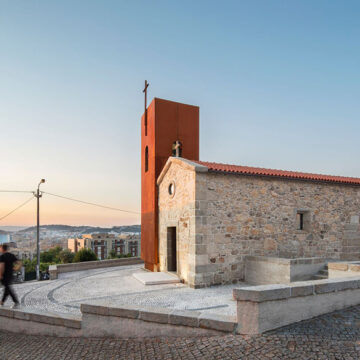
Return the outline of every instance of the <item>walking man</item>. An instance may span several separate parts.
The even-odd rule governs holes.
[[[8,296],[10,295],[14,303],[13,308],[18,308],[19,304],[17,297],[12,288],[11,285],[13,279],[13,275],[14,265],[17,261],[17,257],[8,251],[8,245],[3,243],[0,247],[2,254],[0,257],[0,276],[1,282],[4,287],[4,291],[2,299],[0,305],[3,306]]]

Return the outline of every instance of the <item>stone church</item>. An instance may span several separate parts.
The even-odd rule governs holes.
[[[287,258],[321,257],[327,259],[360,260],[360,178],[321,175],[214,163],[199,161],[199,107],[192,106],[155,98],[142,117],[142,254],[146,268],[152,271],[173,271],[186,283],[195,288],[217,284],[234,283],[244,279],[244,260],[246,256],[273,256]]]

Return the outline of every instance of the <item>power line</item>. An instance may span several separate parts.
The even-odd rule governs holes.
[[[45,194],[46,194],[60,198],[66,199],[72,201],[81,203],[85,204],[99,207],[117,211],[135,214],[140,214],[140,212],[131,211],[107,206],[99,204],[88,202],[67,197],[47,192],[41,192]]]
[[[20,205],[10,212],[4,216],[0,218],[0,221],[4,219],[19,209],[24,206],[29,202],[34,199],[33,195],[32,197]]]
[[[1,193],[33,193],[33,191],[27,191],[11,190],[0,190]]]

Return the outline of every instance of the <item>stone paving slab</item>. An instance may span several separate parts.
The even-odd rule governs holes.
[[[230,335],[194,338],[156,338],[139,340],[90,339],[58,338],[47,336],[31,336],[0,332],[0,360],[6,360],[60,360],[64,359],[79,360],[106,360],[110,359],[123,360],[167,360],[176,359],[197,360],[266,359],[297,359],[354,360],[360,358],[360,305],[348,309],[321,316],[317,318],[288,326],[262,335],[252,336]]]
[[[133,277],[140,282],[145,285],[154,285],[167,284],[171,284],[180,283],[180,279],[175,275],[163,272],[149,272],[146,271],[142,272],[137,272],[133,274]]]
[[[195,290],[183,284],[162,284],[147,286],[133,278],[133,273],[145,273],[140,265],[132,265],[128,266],[90,270],[60,274],[58,280],[25,283],[13,285],[25,311],[37,310],[78,315],[80,314],[80,304],[89,302],[107,306],[134,305],[148,307],[161,307],[179,310],[198,311],[202,313],[213,313],[231,316],[236,314],[236,303],[233,299],[232,292],[234,288],[238,288],[245,285],[241,284],[218,286]],[[8,300],[6,306],[10,306],[12,300]]]

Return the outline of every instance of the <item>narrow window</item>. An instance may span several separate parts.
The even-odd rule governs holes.
[[[297,213],[297,230],[304,230],[304,213],[299,213],[301,212]]]
[[[175,183],[173,182],[171,182],[168,187],[168,192],[171,197],[173,197],[175,193]]]
[[[145,172],[149,171],[148,170],[148,146],[146,146],[145,151]]]

